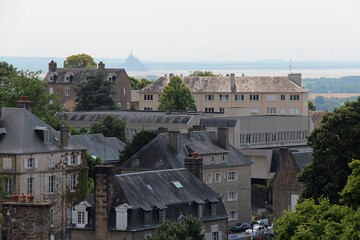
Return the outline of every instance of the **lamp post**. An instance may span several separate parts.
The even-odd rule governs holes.
[[[250,189],[246,187],[242,187],[243,191],[244,190],[250,191],[250,197],[251,211],[251,216],[253,216],[253,205],[251,201],[251,197],[252,189]]]

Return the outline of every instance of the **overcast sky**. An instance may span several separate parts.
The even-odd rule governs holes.
[[[135,56],[141,60],[172,61],[246,61],[272,59],[287,60],[291,58],[295,61],[329,61],[360,60],[360,0],[215,0],[96,0],[0,0],[0,56],[23,56],[64,57],[74,54],[85,53],[97,58],[126,58],[132,49]]]

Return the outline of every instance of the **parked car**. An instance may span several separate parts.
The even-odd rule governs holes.
[[[251,228],[246,230],[247,233],[255,233],[259,234],[261,233],[265,233],[267,232],[267,228],[265,226],[257,224],[255,224],[251,230]]]
[[[235,225],[231,227],[230,226],[230,231],[233,232],[242,232],[248,230],[246,229],[251,229],[251,225],[248,223],[239,223]]]

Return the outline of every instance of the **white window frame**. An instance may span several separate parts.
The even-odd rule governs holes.
[[[3,170],[11,170],[12,168],[12,159],[10,158],[3,158]]]
[[[230,182],[236,182],[238,179],[238,171],[229,171],[227,174],[227,181]]]
[[[238,191],[229,191],[227,195],[227,201],[229,202],[233,201],[237,201],[238,199]]]
[[[48,177],[48,192],[49,194],[53,194],[54,193],[55,183],[55,175],[52,175]]]
[[[235,96],[235,101],[244,101],[245,99],[244,95],[242,94],[238,94],[236,95]]]
[[[12,188],[11,183],[11,178],[4,178],[4,192],[9,193],[11,193],[11,186]]]
[[[225,109],[224,111],[225,108],[224,107],[220,107],[219,109],[219,113],[220,112],[224,113]]]
[[[77,175],[75,174],[71,174],[70,177],[70,190],[71,192],[75,192],[76,191],[77,181]]]
[[[153,94],[145,94],[144,97],[144,101],[153,101]]]
[[[206,94],[205,97],[205,101],[214,101],[214,95],[212,94]]]
[[[27,193],[29,196],[30,192],[33,196],[34,194],[34,177],[31,177],[27,178]]]
[[[252,101],[259,101],[259,95],[257,94],[250,94],[249,96],[249,100]]]
[[[229,211],[229,219],[227,220],[232,221],[238,220],[238,211]]]
[[[276,107],[270,107],[268,108],[267,109],[267,114],[270,115],[275,115],[276,113]]]
[[[53,88],[51,87],[49,87],[49,94],[53,94]]]
[[[153,107],[144,107],[144,111],[153,111]]]
[[[56,161],[55,157],[52,157],[48,158],[48,168],[53,169],[51,168],[55,168]]]
[[[300,95],[298,94],[291,94],[290,97],[290,101],[299,101],[300,99]]]
[[[281,94],[281,96],[280,100],[282,101],[286,101],[286,95],[285,94]]]
[[[299,114],[300,114],[300,108],[290,108],[289,113],[290,114],[294,115]]]
[[[214,108],[212,107],[206,107],[205,110],[205,112],[214,112]]]
[[[54,226],[54,218],[55,220],[54,215],[54,207],[53,205],[50,209],[50,225],[53,226]]]
[[[211,155],[211,163],[215,163],[215,158],[216,160],[215,156],[216,155]]]
[[[226,154],[222,154],[222,161],[223,163],[226,162]]]
[[[219,97],[219,101],[228,101],[229,99],[229,95],[227,94],[220,94]]]
[[[206,184],[212,184],[212,175],[214,174],[210,173],[207,173],[205,179]]]
[[[222,176],[221,172],[217,172],[216,174],[215,172],[215,183],[221,183]]]
[[[258,115],[260,111],[259,108],[251,108],[251,114],[254,115]]]
[[[67,87],[65,87],[64,92],[65,96],[70,96],[70,89]]]
[[[266,101],[271,102],[277,101],[276,100],[276,95],[272,94],[268,95],[266,95]]]

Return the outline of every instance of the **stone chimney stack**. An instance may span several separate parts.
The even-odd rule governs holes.
[[[194,152],[193,152],[191,157],[185,157],[184,162],[184,168],[185,168],[202,181],[203,170],[202,166],[203,162],[203,158],[198,156],[198,153]]]
[[[63,147],[68,147],[68,141],[69,133],[68,128],[64,125],[63,124],[60,128],[60,145]]]
[[[159,134],[168,132],[168,128],[160,127],[159,127],[157,131],[158,136]]]
[[[57,63],[52,60],[51,61],[48,65],[49,71],[50,72],[54,72],[55,71],[57,67]]]
[[[33,102],[29,100],[29,97],[27,96],[21,96],[19,101],[17,103],[16,107],[19,108],[24,108],[28,110],[30,112],[32,112],[33,108]]]
[[[95,205],[95,239],[109,239],[108,232],[108,228],[109,216],[111,205],[113,200],[114,184],[114,166],[110,165],[99,165],[94,167],[95,173],[95,181],[94,183],[95,187],[94,191],[95,195],[94,199],[95,201],[94,205]]]
[[[218,141],[221,147],[227,150],[229,150],[229,129],[225,127],[219,127],[218,130]]]
[[[180,152],[180,131],[169,131],[169,143],[170,147],[174,150],[176,154],[179,154]]]
[[[291,73],[288,75],[288,79],[292,81],[297,84],[297,85],[301,87],[301,83],[302,81],[301,77],[301,73]]]
[[[232,92],[236,92],[235,78],[235,74],[233,73],[230,74],[231,86],[231,90]]]
[[[101,60],[98,64],[98,68],[101,72],[102,71],[105,69],[105,65]]]
[[[189,138],[193,138],[193,128],[191,127],[189,128],[188,129],[188,136]]]

